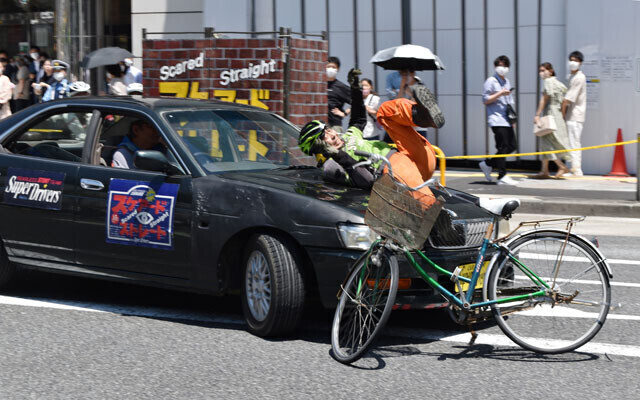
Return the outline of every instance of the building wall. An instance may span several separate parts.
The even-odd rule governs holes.
[[[143,82],[145,95],[154,97],[158,95],[207,99],[216,98],[225,101],[246,104],[276,112],[286,117],[295,124],[302,125],[310,119],[321,119],[326,115],[327,99],[326,84],[323,80],[325,65],[327,61],[327,41],[293,38],[288,42],[284,39],[260,38],[215,38],[211,39],[148,39],[143,41]],[[285,48],[289,54],[289,87],[285,87]],[[285,90],[290,92],[285,98]]]
[[[640,2],[628,0],[410,0],[411,42],[431,48],[443,61],[447,69],[439,72],[425,71],[418,74],[437,95],[447,121],[442,130],[429,132],[429,139],[442,148],[447,155],[484,154],[495,152],[493,136],[486,125],[485,110],[480,97],[483,81],[493,73],[493,59],[505,53],[513,62],[508,76],[516,90],[520,120],[518,126],[519,152],[532,152],[539,149],[532,131],[532,123],[540,93],[537,62],[552,62],[561,81],[566,81],[568,52],[578,49],[584,52],[592,80],[589,90],[590,104],[582,142],[586,146],[615,142],[617,128],[622,128],[625,140],[634,139],[640,130],[640,118],[634,111],[640,103],[640,44],[637,38],[640,31]],[[231,2],[223,0],[144,1],[132,0],[132,22],[134,53],[142,41],[135,39],[144,25],[149,30],[194,31],[211,25],[217,31],[273,31],[283,25],[297,32],[315,33],[328,32],[329,54],[341,58],[342,66],[338,78],[345,82],[348,69],[357,62],[365,77],[373,78],[378,92],[384,95],[384,83],[387,72],[367,62],[375,51],[402,43],[402,0],[269,0],[243,0]],[[611,168],[614,148],[586,151],[583,155],[583,169],[588,173],[607,173]],[[636,173],[637,144],[625,147],[629,172]],[[537,159],[534,155],[523,159]]]
[[[182,0],[178,1],[172,0],[131,0],[131,25],[132,53],[136,56],[141,56],[143,52],[142,35],[143,27],[149,32],[203,32],[205,24],[203,17],[203,3],[208,0]],[[203,39],[203,34],[149,34],[148,39]],[[142,68],[142,61],[139,57],[133,61],[138,68]]]

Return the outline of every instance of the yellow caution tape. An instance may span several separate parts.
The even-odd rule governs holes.
[[[537,155],[552,154],[576,151],[590,150],[595,149],[638,143],[640,141],[637,139],[633,140],[627,141],[594,146],[585,147],[573,149],[557,150],[537,152],[510,154],[477,155],[459,156],[452,156],[444,157],[440,154],[436,154],[436,158],[453,159],[474,159],[495,158],[516,157]]]

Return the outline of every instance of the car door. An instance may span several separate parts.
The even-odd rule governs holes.
[[[106,144],[107,148],[128,133],[130,123],[136,119],[144,119],[152,123],[156,130],[161,131],[160,127],[149,115],[103,109],[101,123],[92,134],[92,146],[87,146],[78,173],[78,208],[76,214],[77,233],[76,238],[76,260],[85,267],[100,270],[104,273],[181,285],[185,284],[191,275],[191,239],[192,217],[191,177],[187,174],[171,176],[159,172],[114,168],[104,164],[109,164],[109,153],[102,151],[103,161],[96,154],[96,148]]]
[[[37,115],[3,139],[2,146],[9,151],[0,155],[0,190],[2,197],[0,204],[0,234],[10,257],[15,261],[41,267],[72,267],[75,262],[74,251],[74,220],[77,190],[76,185],[82,150],[86,139],[86,128],[91,116],[91,109],[79,109],[73,110],[56,108],[52,111],[43,111],[42,115]]]

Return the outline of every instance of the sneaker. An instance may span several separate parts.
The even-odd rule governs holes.
[[[572,170],[571,172],[573,176],[577,177],[581,177],[584,176],[583,171],[581,170]]]
[[[424,85],[414,84],[411,88],[414,99],[416,103],[412,109],[412,119],[415,124],[421,127],[426,127],[441,128],[445,122],[444,116],[439,107],[434,96]]]
[[[492,175],[491,177],[492,167],[488,166],[485,161],[481,161],[479,164],[479,168],[481,169],[484,174],[486,179],[488,182],[492,182],[493,180]]]
[[[518,183],[519,182],[505,175],[501,178],[497,180],[497,185],[517,185]]]

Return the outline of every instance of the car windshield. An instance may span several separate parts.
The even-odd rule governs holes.
[[[218,172],[240,170],[257,170],[311,166],[315,166],[315,159],[302,153],[297,144],[298,130],[274,114],[254,111],[236,110],[182,110],[163,113],[163,117],[180,137],[194,157],[207,173],[213,174]]]

